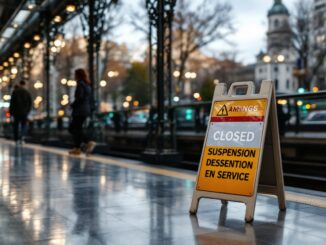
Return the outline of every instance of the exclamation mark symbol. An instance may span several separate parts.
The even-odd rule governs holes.
[[[228,113],[226,105],[224,104],[219,111],[218,110],[217,116],[228,116]]]

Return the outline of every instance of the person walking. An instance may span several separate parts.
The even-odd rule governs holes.
[[[85,70],[83,69],[77,69],[75,72],[75,80],[77,81],[77,85],[75,93],[75,97],[73,103],[71,104],[72,112],[72,117],[71,122],[69,128],[69,132],[72,134],[74,143],[74,148],[68,152],[70,154],[77,155],[81,155],[81,146],[83,142],[86,146],[85,151],[88,156],[94,149],[96,145],[96,142],[92,141],[89,137],[87,133],[85,133],[83,127],[87,119],[91,115],[92,103],[92,98],[91,83]]]
[[[22,143],[24,142],[27,120],[28,115],[31,110],[32,106],[32,99],[31,95],[27,89],[25,88],[26,84],[24,80],[20,81],[19,85],[15,85],[14,89],[11,96],[9,111],[13,119],[13,123],[14,139],[16,143],[17,144]]]

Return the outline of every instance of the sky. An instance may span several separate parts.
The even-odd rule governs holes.
[[[265,50],[266,44],[267,18],[267,12],[271,7],[274,1],[275,0],[227,0],[233,6],[234,27],[235,25],[236,33],[229,37],[229,40],[235,43],[235,47],[217,41],[209,45],[202,50],[205,54],[210,55],[215,54],[215,56],[224,51],[236,51],[237,55],[236,60],[245,64],[255,63],[255,57],[259,52],[261,50]],[[139,5],[137,1],[125,0],[122,11],[124,14],[125,23],[116,30],[113,34],[116,41],[126,43],[130,48],[133,53],[133,59],[140,59],[143,52],[147,44],[143,33],[135,31],[133,27],[128,22],[128,15],[132,10],[137,9]],[[298,0],[283,0],[283,2],[290,11],[293,9],[294,3]],[[197,4],[201,2],[201,0],[188,0],[189,2]]]

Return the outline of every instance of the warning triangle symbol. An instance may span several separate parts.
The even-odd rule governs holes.
[[[228,116],[228,113],[226,105],[224,104],[219,111],[218,110],[217,116]]]

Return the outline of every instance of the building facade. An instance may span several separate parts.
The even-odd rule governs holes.
[[[326,90],[326,31],[326,0],[314,0],[313,11],[312,32],[310,42],[311,40],[311,48],[312,50],[310,60],[310,64],[309,64],[311,68],[317,67],[315,73],[313,77],[313,82],[312,86],[316,87],[320,90]]]
[[[281,0],[274,0],[273,6],[271,8],[268,12],[267,48],[266,51],[261,51],[257,56],[255,71],[255,79],[256,83],[260,83],[263,80],[274,80],[276,91],[280,93],[292,93],[297,91],[298,85],[297,81],[293,76],[293,69],[295,68],[297,56],[295,50],[293,49],[291,40],[292,34],[289,22],[289,12],[288,10]]]

